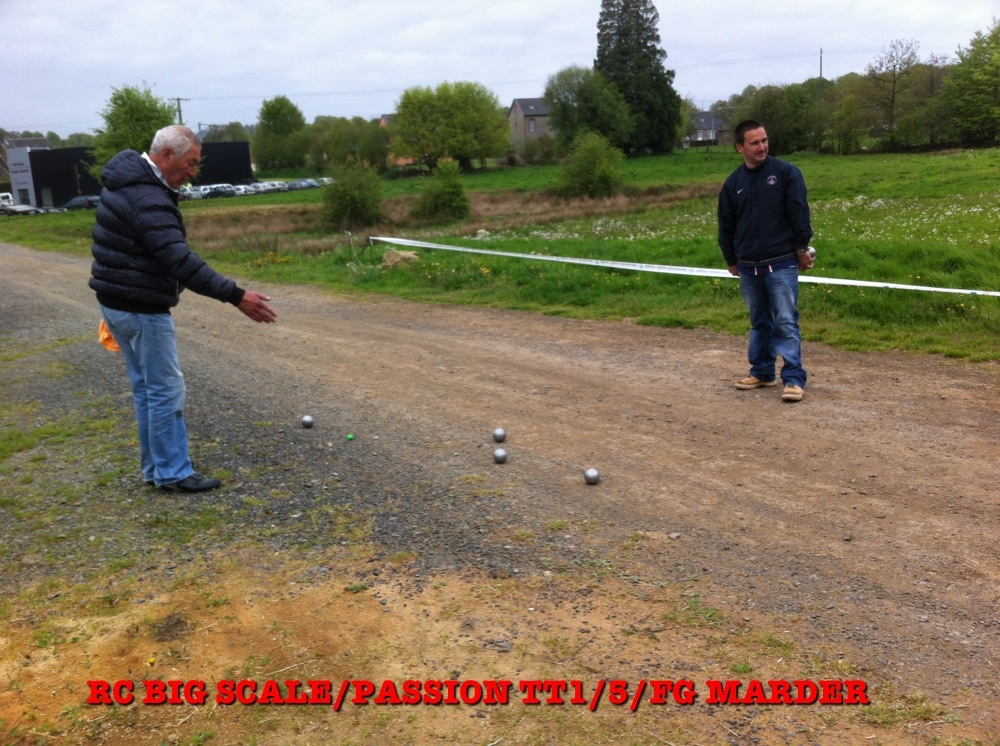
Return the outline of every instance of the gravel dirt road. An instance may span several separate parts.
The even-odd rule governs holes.
[[[611,558],[644,582],[699,582],[705,602],[749,623],[776,625],[802,644],[831,646],[875,676],[924,693],[947,708],[960,708],[977,733],[1000,733],[995,703],[1000,700],[1000,514],[997,495],[1000,447],[1000,366],[892,353],[862,354],[806,343],[803,357],[810,376],[804,402],[782,404],[779,389],[736,391],[732,381],[745,374],[745,339],[617,322],[577,321],[522,313],[334,295],[309,287],[254,287],[272,296],[279,323],[256,326],[231,307],[186,292],[175,315],[188,389],[188,419],[201,471],[230,470],[224,488],[209,499],[223,502],[271,490],[289,497],[260,521],[283,521],[274,547],[287,549],[309,532],[288,517],[336,492],[371,511],[373,540],[389,552],[413,552],[412,573],[481,572],[492,578],[526,578],[577,562]],[[69,395],[123,396],[127,385],[121,360],[96,345],[97,307],[86,285],[89,259],[0,245],[0,332],[9,339],[39,337],[77,340],[57,353],[81,373]],[[491,435],[496,426],[507,430],[508,463],[493,464]],[[588,532],[547,530],[554,520],[588,525]],[[650,550],[625,552],[620,548],[639,535]],[[601,482],[589,487],[582,477],[587,467],[600,469]],[[310,430],[298,424],[305,413],[317,420]]]

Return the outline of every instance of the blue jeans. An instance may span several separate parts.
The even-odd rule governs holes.
[[[763,381],[775,381],[776,356],[780,355],[784,362],[780,373],[784,384],[805,387],[807,375],[801,364],[801,338],[798,320],[798,266],[791,266],[773,271],[767,266],[754,269],[740,268],[740,290],[749,310],[751,328],[748,352],[750,374]]]
[[[119,311],[101,306],[101,313],[110,331],[123,352],[132,389],[140,446],[140,463],[144,480],[161,485],[180,481],[194,473],[188,449],[188,436],[183,411],[186,393],[184,379],[178,360],[174,322],[170,314],[148,314]]]

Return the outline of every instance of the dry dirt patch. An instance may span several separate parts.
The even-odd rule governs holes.
[[[688,681],[704,700],[707,681],[737,678],[730,666],[752,660],[754,678],[858,676],[848,663],[823,658],[832,651],[797,651],[791,641],[775,640],[742,619],[736,628],[664,621],[664,614],[689,607],[674,592],[605,579],[539,577],[501,580],[443,574],[417,582],[386,564],[363,591],[356,582],[345,585],[341,572],[357,577],[358,556],[336,566],[336,574],[322,585],[295,583],[292,564],[258,573],[202,568],[173,589],[156,595],[141,607],[107,618],[58,618],[67,639],[44,650],[34,650],[29,628],[14,622],[7,645],[28,655],[3,665],[4,680],[18,681],[18,688],[0,694],[0,713],[24,743],[43,742],[42,732],[61,742],[116,744],[211,743],[497,743],[651,743],[758,742],[762,743],[839,742],[913,743],[911,729],[928,727],[923,722],[887,730],[867,723],[845,708],[682,705],[671,699],[654,706],[649,694],[634,713],[603,698],[594,712],[585,704],[572,704],[573,687],[559,696],[566,704],[547,704],[553,692],[541,692],[539,705],[526,704],[522,681],[577,681],[588,703],[600,679],[628,681],[632,691],[640,679]],[[240,690],[246,698],[261,694],[266,681],[278,681],[285,696],[292,680],[302,682],[298,694],[311,692],[309,681],[367,681],[380,688],[390,679],[401,694],[405,681],[474,683],[462,704],[415,705],[355,704],[356,687],[339,713],[328,705],[220,704],[214,696],[231,691],[224,682],[253,681],[256,689]],[[173,697],[174,703],[119,706],[85,705],[89,681],[133,681],[137,698]],[[489,682],[512,681],[513,698],[505,704],[473,701]],[[143,680],[186,682],[163,694],[144,694]]]

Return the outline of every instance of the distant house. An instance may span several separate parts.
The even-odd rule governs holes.
[[[729,132],[727,123],[710,112],[702,111],[692,116],[689,129],[689,134],[683,137],[683,147],[705,147],[715,145],[732,144],[732,137]]]
[[[517,152],[526,141],[539,139],[551,134],[549,124],[549,109],[548,104],[544,98],[519,98],[514,100],[509,109],[507,117],[510,129],[510,146],[512,151]]]

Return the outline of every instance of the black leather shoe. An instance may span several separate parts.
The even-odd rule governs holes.
[[[221,486],[221,480],[214,478],[208,478],[195,473],[178,482],[168,484],[160,485],[159,489],[163,491],[172,492],[186,492],[190,493],[208,491],[217,488]]]

